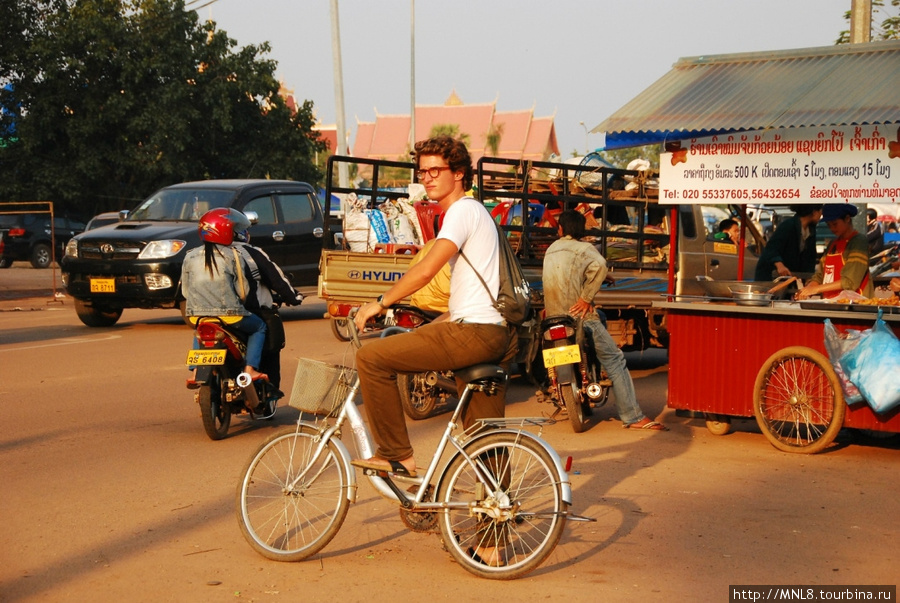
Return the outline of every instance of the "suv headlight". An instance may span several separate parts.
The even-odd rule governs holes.
[[[78,257],[78,240],[74,239],[70,239],[66,245],[64,255],[65,257],[76,258]]]
[[[150,242],[138,255],[138,259],[164,259],[175,255],[185,247],[187,241],[179,240],[162,240]]]

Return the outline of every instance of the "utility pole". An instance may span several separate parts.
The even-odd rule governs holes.
[[[871,39],[871,25],[872,19],[871,0],[851,0],[850,44],[869,43]],[[857,204],[858,213],[852,220],[853,227],[859,232],[866,233],[867,227],[866,212],[867,208],[867,204]]]
[[[345,124],[344,95],[343,86],[338,4],[338,0],[331,0],[330,6],[332,33],[332,47],[334,78],[336,115],[337,143],[337,155],[347,155],[347,140]],[[339,177],[339,186],[345,188],[349,186],[348,164],[341,161],[338,165]]]
[[[413,150],[416,140],[416,119],[415,115],[416,109],[415,80],[415,0],[410,0],[411,29],[410,38],[411,49],[410,96],[410,114],[411,118],[410,125],[410,150]]]

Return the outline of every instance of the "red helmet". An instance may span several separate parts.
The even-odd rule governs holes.
[[[228,208],[216,208],[205,213],[200,219],[198,229],[201,240],[206,242],[229,245],[233,242],[237,234],[243,235],[250,228],[250,221],[244,214],[236,210]]]

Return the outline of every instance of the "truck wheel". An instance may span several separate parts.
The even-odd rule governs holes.
[[[349,342],[351,339],[349,328],[347,324],[348,318],[332,318],[330,322],[331,328],[333,333],[338,340],[344,342]]]
[[[34,268],[42,269],[50,266],[52,254],[49,245],[42,243],[38,243],[33,248],[31,256],[31,263]]]
[[[0,269],[4,269],[10,267],[13,261],[7,258],[0,258]]]
[[[77,316],[86,326],[93,327],[105,327],[114,326],[122,314],[122,310],[106,309],[94,306],[90,306],[82,300],[75,299],[75,308]]]

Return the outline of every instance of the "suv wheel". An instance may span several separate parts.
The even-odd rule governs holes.
[[[38,243],[33,248],[31,256],[31,263],[33,267],[41,269],[49,267],[51,262],[51,249],[48,244]]]
[[[84,300],[75,299],[74,303],[76,312],[78,317],[86,326],[93,327],[104,327],[113,326],[118,320],[122,314],[122,310],[105,309],[88,305]]]
[[[0,269],[9,268],[13,261],[7,258],[0,258]]]

